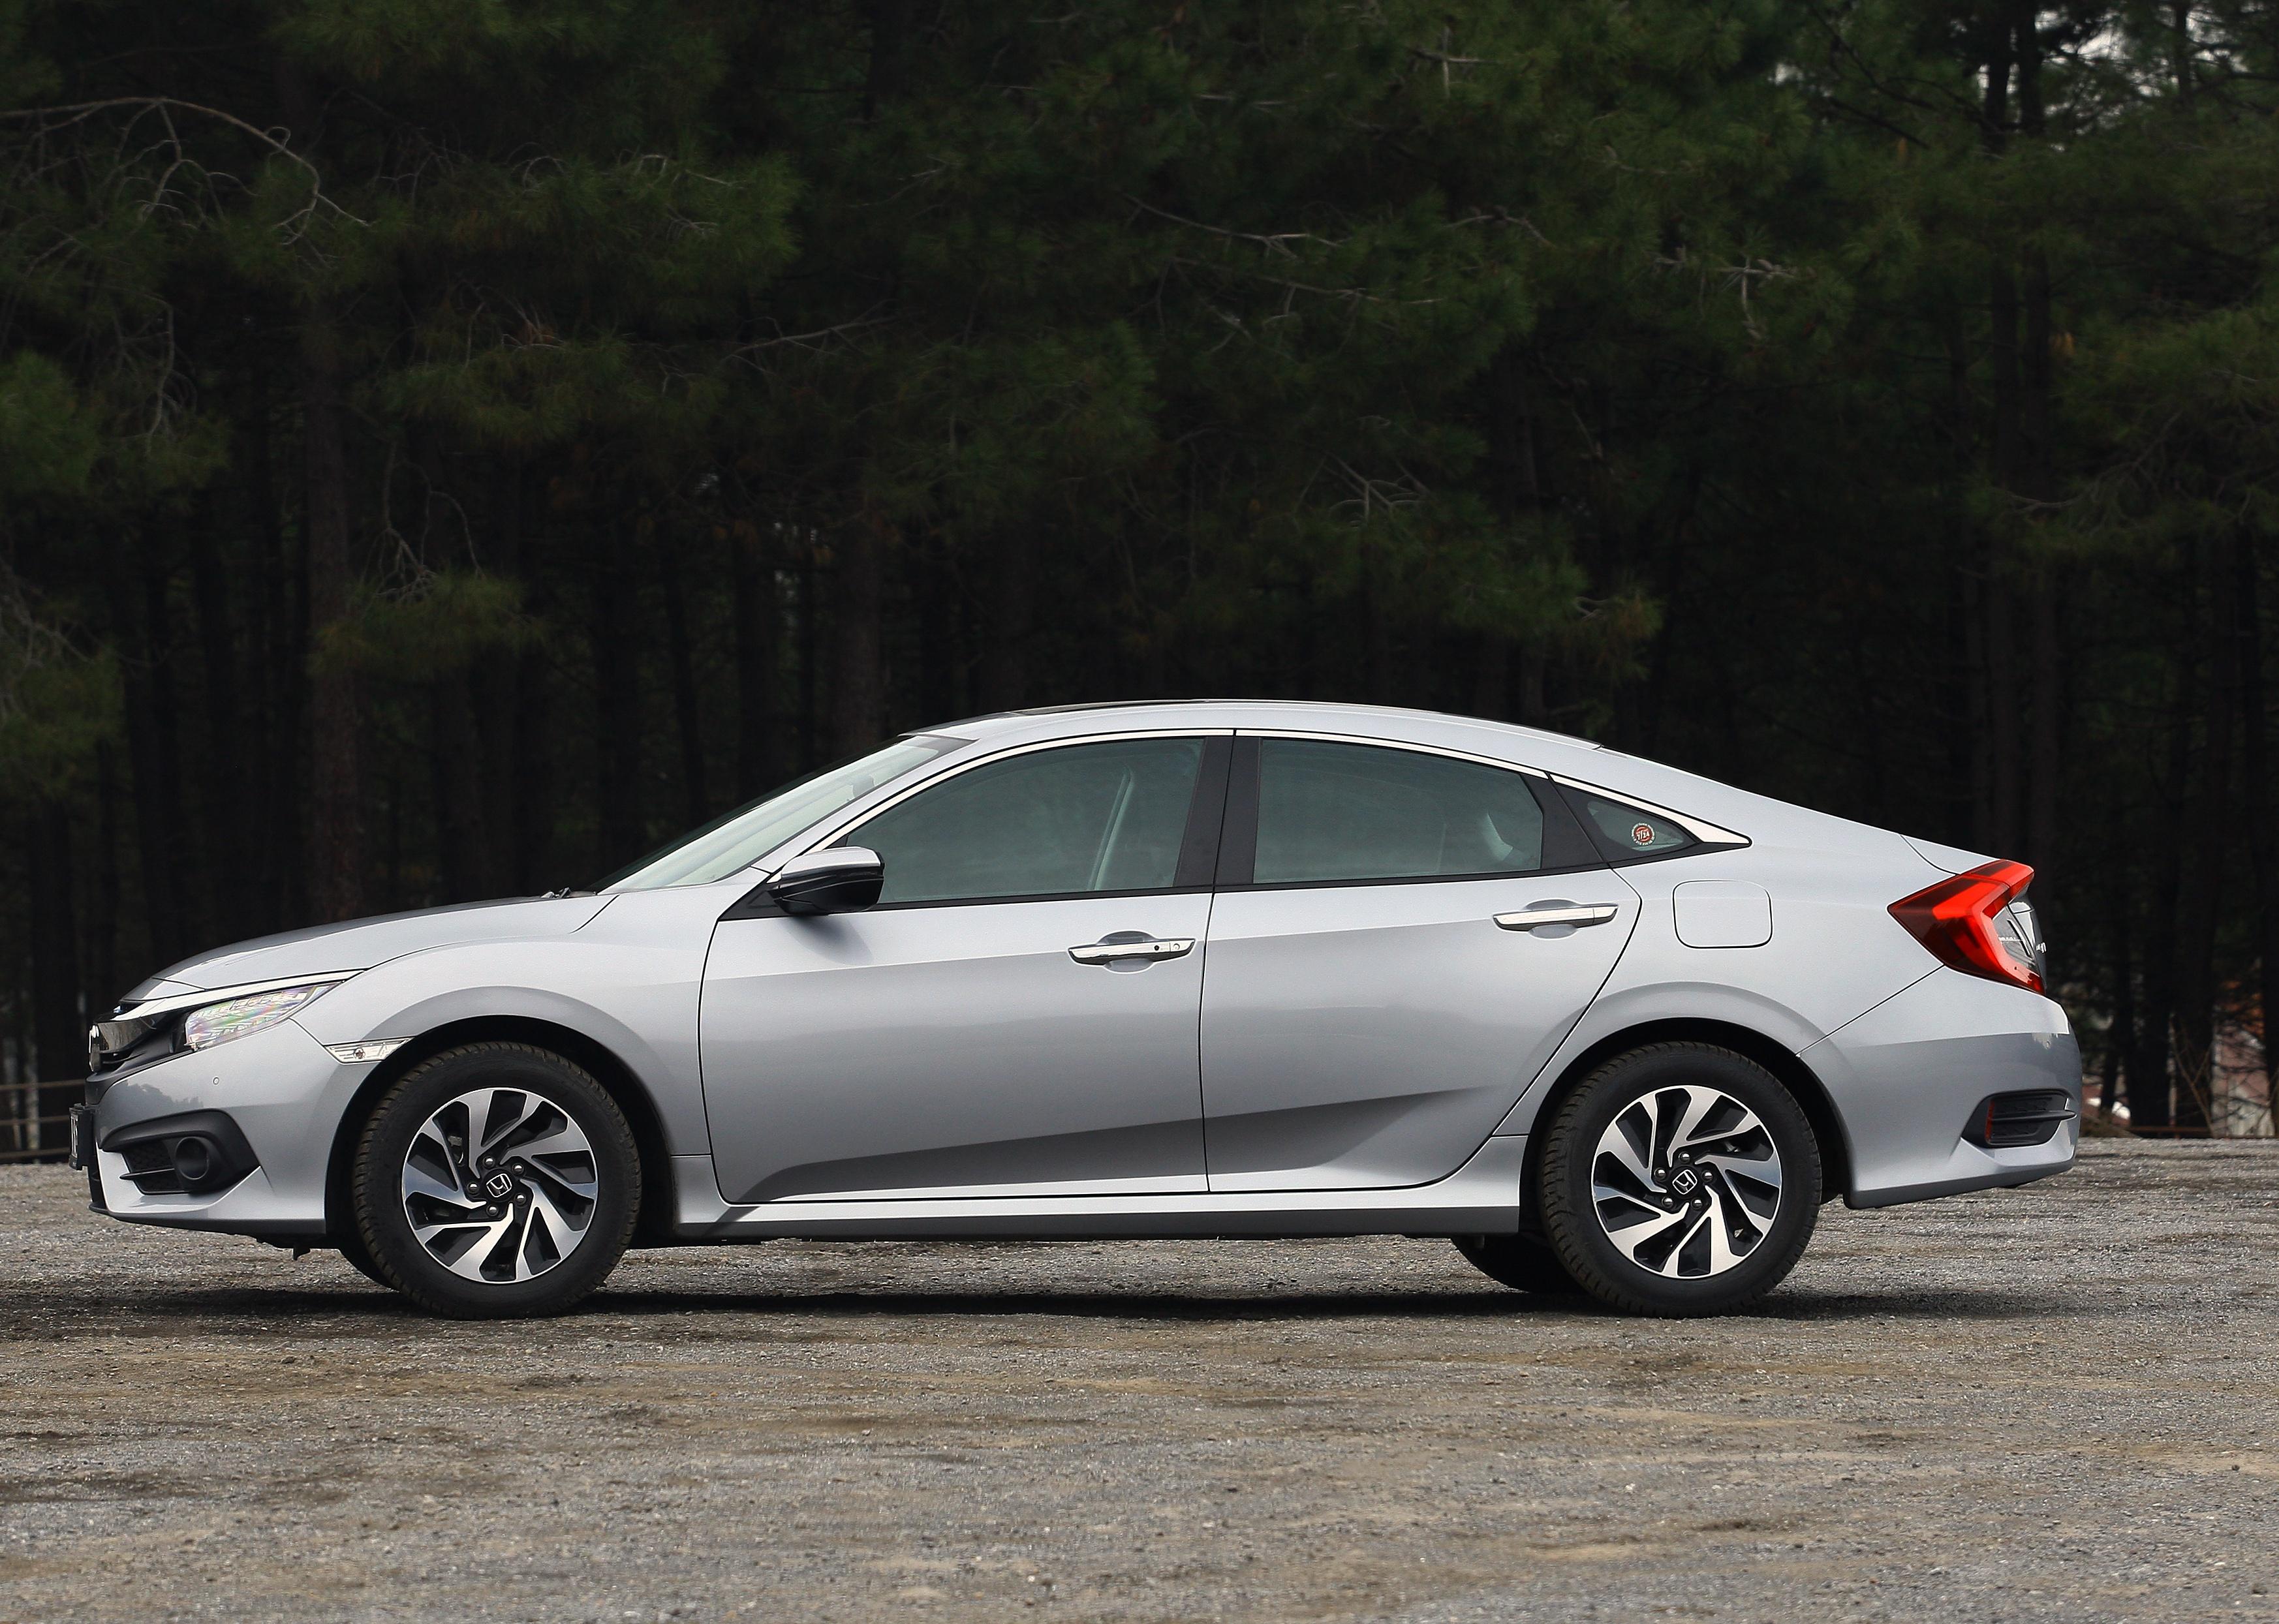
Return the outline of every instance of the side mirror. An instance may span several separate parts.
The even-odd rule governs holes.
[[[787,915],[817,915],[866,909],[879,900],[883,884],[883,862],[876,852],[863,847],[833,847],[804,854],[788,861],[767,885],[768,894]]]

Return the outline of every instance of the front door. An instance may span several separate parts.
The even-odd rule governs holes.
[[[1462,758],[1385,747],[1268,736],[1238,747],[1205,989],[1202,1051],[1209,1187],[1214,1191],[1317,1190],[1418,1185],[1452,1174],[1489,1136],[1604,984],[1637,919],[1638,895],[1600,860],[1562,803],[1532,793],[1528,775]],[[1559,923],[1527,923],[1530,911]]]
[[[715,929],[701,1014],[704,1090],[719,1186],[729,1201],[1181,1192],[1205,1188],[1197,1040],[1211,862],[1224,782],[1224,738],[1141,737],[1060,746],[994,758],[937,781],[879,811],[839,842],[879,851],[886,876],[880,901],[868,911],[818,917],[727,918]]]

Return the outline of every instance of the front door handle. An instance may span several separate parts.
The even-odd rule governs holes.
[[[1069,955],[1077,962],[1087,964],[1109,964],[1122,961],[1139,960],[1149,961],[1181,957],[1193,951],[1197,938],[1141,938],[1125,940],[1105,940],[1093,944],[1069,947]]]
[[[1586,926],[1604,923],[1615,916],[1619,905],[1613,903],[1579,905],[1562,901],[1537,904],[1526,909],[1493,915],[1495,924],[1507,930],[1527,931],[1546,925]]]

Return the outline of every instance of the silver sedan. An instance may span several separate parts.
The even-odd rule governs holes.
[[[187,961],[136,987],[90,1034],[92,1072],[73,1138],[96,1207],[117,1218],[330,1248],[433,1313],[486,1317],[558,1312],[599,1286],[627,1247],[771,1238],[1441,1235],[1496,1280],[1646,1314],[1722,1314],[1761,1298],[1795,1265],[1826,1199],[1871,1207],[2035,1180],[2073,1164],[2081,1068],[2064,1013],[2046,996],[2028,869],[1799,808],[1556,734],[1451,716],[1347,706],[1182,701],[1001,714],[902,737],[729,814],[587,891],[401,915],[267,938]]]

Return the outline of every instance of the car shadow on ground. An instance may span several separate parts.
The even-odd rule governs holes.
[[[607,1316],[673,1317],[715,1322],[729,1318],[1047,1318],[1227,1323],[1392,1319],[1413,1321],[1564,1319],[1629,1322],[1580,1298],[1481,1291],[1296,1291],[1241,1295],[1163,1291],[903,1290],[719,1291],[603,1290],[572,1312],[568,1321]],[[73,1322],[178,1321],[217,1331],[248,1323],[345,1316],[416,1324],[436,1323],[390,1292],[344,1284],[337,1289],[105,1289],[86,1291],[0,1292],[0,1336],[66,1332]],[[2097,1311],[2097,1305],[2078,1291],[1994,1290],[1835,1293],[1785,1289],[1735,1318],[1801,1323],[1902,1319],[1990,1321],[2072,1318]]]

